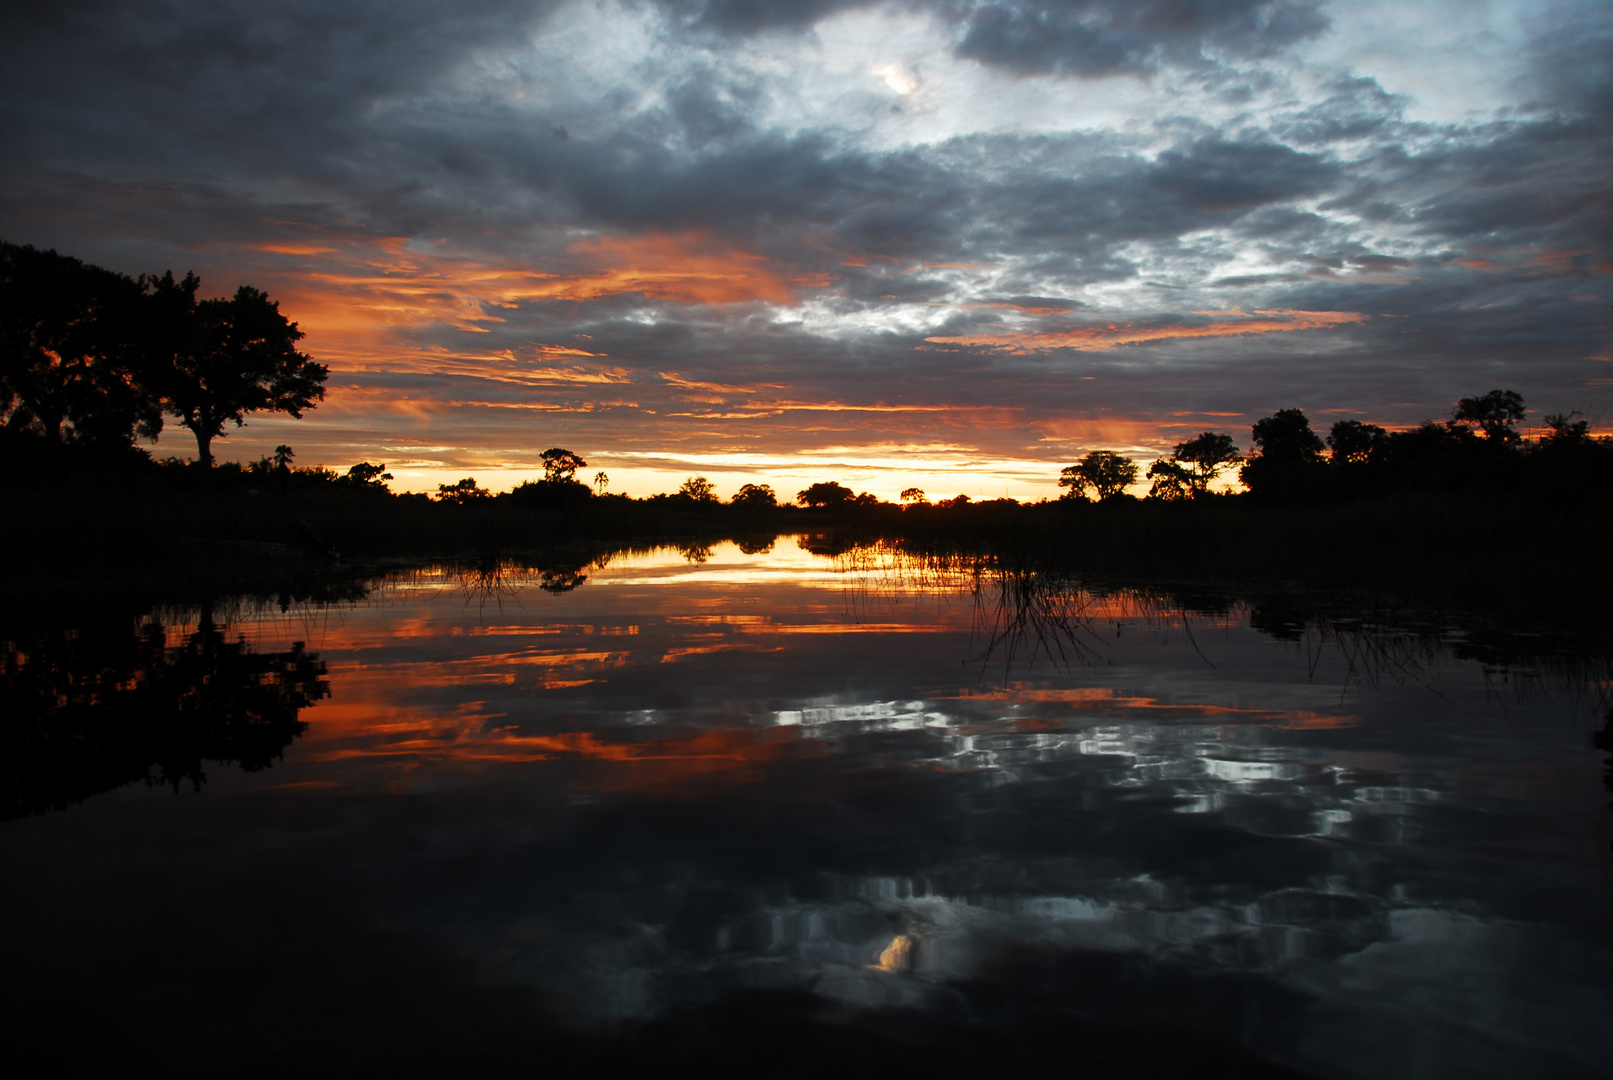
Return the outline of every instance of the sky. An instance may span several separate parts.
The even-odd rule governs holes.
[[[1302,407],[1320,429],[1344,417],[1402,426],[1447,416],[1457,397],[1509,387],[1541,415],[1579,410],[1603,433],[1613,424],[1613,6],[1602,2],[1219,0],[908,2],[725,0],[343,2],[109,0],[7,7],[0,17],[0,239],[51,248],[128,274],[197,271],[204,296],[259,286],[307,333],[301,348],[330,368],[326,400],[301,420],[257,414],[213,448],[222,459],[252,460],[289,442],[299,465],[386,462],[397,490],[427,490],[469,475],[496,491],[538,474],[544,448],[572,448],[617,491],[643,497],[702,473],[727,497],[744,482],[770,483],[786,497],[820,479],[891,498],[914,485],[937,497],[1056,497],[1058,468],[1100,447],[1147,461],[1202,430],[1229,431],[1246,450],[1251,422],[1282,407]],[[157,455],[195,456],[194,442],[171,422]]]

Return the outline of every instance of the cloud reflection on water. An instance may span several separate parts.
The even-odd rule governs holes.
[[[682,1014],[728,996],[803,992],[857,1017],[895,1008],[981,1023],[989,1001],[1050,1002],[1103,1025],[1155,1021],[1326,1076],[1401,1074],[1414,1057],[1434,1075],[1497,1075],[1544,1063],[1559,1075],[1591,1075],[1610,1056],[1606,854],[1607,804],[1585,736],[1607,681],[1498,698],[1496,668],[1429,644],[1371,645],[1392,662],[1365,664],[1366,645],[1310,626],[1274,638],[1247,603],[1174,607],[1153,594],[1070,589],[1041,615],[1080,636],[1079,651],[984,655],[1008,624],[967,571],[907,572],[898,560],[862,550],[828,560],[783,545],[755,557],[723,544],[696,563],[673,551],[594,563],[580,588],[545,593],[538,571],[501,578],[496,603],[482,604],[447,570],[408,577],[321,623],[269,614],[239,627],[262,652],[304,640],[328,663],[333,696],[304,710],[308,731],[269,774],[216,778],[205,805],[236,844],[292,874],[328,882],[331,903],[420,947],[456,958],[478,985],[539,994],[545,1011],[580,1030]],[[296,846],[227,821],[259,804],[305,822]]]

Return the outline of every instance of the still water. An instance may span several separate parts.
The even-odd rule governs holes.
[[[90,625],[6,630],[7,821],[0,825],[6,1001],[13,1045],[37,1042],[65,1063],[162,1061],[171,1072],[531,1072],[684,1063],[755,1075],[885,1072],[1372,1077],[1599,1076],[1613,1063],[1613,827],[1606,778],[1608,657],[1567,644],[1473,638],[1452,627],[1408,629],[1335,607],[1020,580],[782,538],[767,550],[669,548],[545,571],[440,569],[390,576],[344,602],[175,607]]]

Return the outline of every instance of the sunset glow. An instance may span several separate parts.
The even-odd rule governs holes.
[[[746,482],[787,492],[827,478],[889,499],[913,485],[939,496],[1055,496],[1059,468],[1100,447],[1146,463],[1202,429],[1223,430],[1247,449],[1251,422],[1282,407],[1400,427],[1447,416],[1456,398],[1505,385],[1522,393],[1534,416],[1577,411],[1600,426],[1608,412],[1610,229],[1600,182],[1610,165],[1594,72],[1613,31],[1604,4],[1494,5],[1452,21],[1439,5],[1213,4],[1187,19],[1113,14],[1101,3],[1069,25],[1014,2],[940,10],[859,2],[759,8],[659,3],[495,5],[460,19],[425,9],[362,51],[364,16],[234,12],[206,32],[236,46],[184,51],[181,13],[99,26],[18,28],[7,78],[7,166],[0,235],[132,273],[197,270],[207,296],[261,286],[304,331],[307,352],[332,369],[326,400],[300,421],[258,414],[217,444],[223,456],[251,461],[290,443],[301,465],[387,464],[395,490],[426,490],[470,476],[497,491],[537,475],[543,448],[570,447],[630,496],[666,491],[700,471],[726,496]],[[171,424],[156,454],[195,453]]]

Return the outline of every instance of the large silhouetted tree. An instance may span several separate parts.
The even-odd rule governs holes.
[[[1255,451],[1241,470],[1240,477],[1254,494],[1291,497],[1302,493],[1317,480],[1316,467],[1322,464],[1323,441],[1312,429],[1304,411],[1290,407],[1258,420],[1251,429]]]
[[[1231,435],[1207,431],[1174,447],[1172,459],[1189,470],[1191,487],[1195,496],[1206,494],[1209,486],[1223,469],[1242,460],[1238,449]]]
[[[777,505],[777,498],[774,489],[769,485],[748,483],[741,486],[731,500],[732,505],[755,507],[773,507]]]
[[[1365,463],[1382,454],[1389,444],[1388,432],[1381,426],[1356,420],[1340,420],[1333,424],[1326,442],[1332,454],[1334,464],[1360,464]]]
[[[706,506],[715,505],[718,501],[714,484],[703,476],[691,476],[682,483],[677,493],[680,498],[700,506]]]
[[[154,363],[153,380],[165,409],[179,418],[197,439],[199,464],[212,465],[211,444],[230,422],[240,428],[247,413],[276,410],[296,417],[323,398],[327,369],[293,347],[303,334],[262,291],[242,285],[231,299],[196,300],[199,281],[193,273],[176,282],[171,273],[151,280],[152,340],[161,356]]]
[[[576,509],[594,497],[594,488],[574,478],[578,471],[587,467],[587,462],[579,455],[565,448],[552,447],[541,454],[544,479],[524,482],[509,493],[512,501],[530,508],[547,511]],[[602,472],[596,475],[596,483],[606,475]],[[600,484],[601,495],[605,487]]]
[[[855,498],[855,493],[838,483],[833,481],[814,483],[797,494],[797,501],[806,507],[823,508],[843,506]]]
[[[162,412],[145,383],[140,321],[142,288],[135,280],[58,253],[0,242],[0,415],[11,429],[31,430],[54,443],[71,442],[106,447],[130,446],[136,435],[154,439],[162,427]]]
[[[1125,488],[1136,481],[1139,467],[1131,460],[1111,450],[1097,450],[1089,453],[1077,464],[1065,467],[1061,472],[1059,485],[1070,490],[1065,498],[1082,498],[1086,488],[1090,486],[1100,501],[1110,499],[1124,492]]]
[[[587,466],[587,462],[580,456],[565,448],[554,447],[543,452],[541,459],[546,481],[553,482],[572,482],[577,471]]]
[[[1517,392],[1509,390],[1493,390],[1483,395],[1461,398],[1453,412],[1453,420],[1456,425],[1469,426],[1481,430],[1486,439],[1493,442],[1511,444],[1521,437],[1514,425],[1522,421],[1526,414],[1524,400]]]

